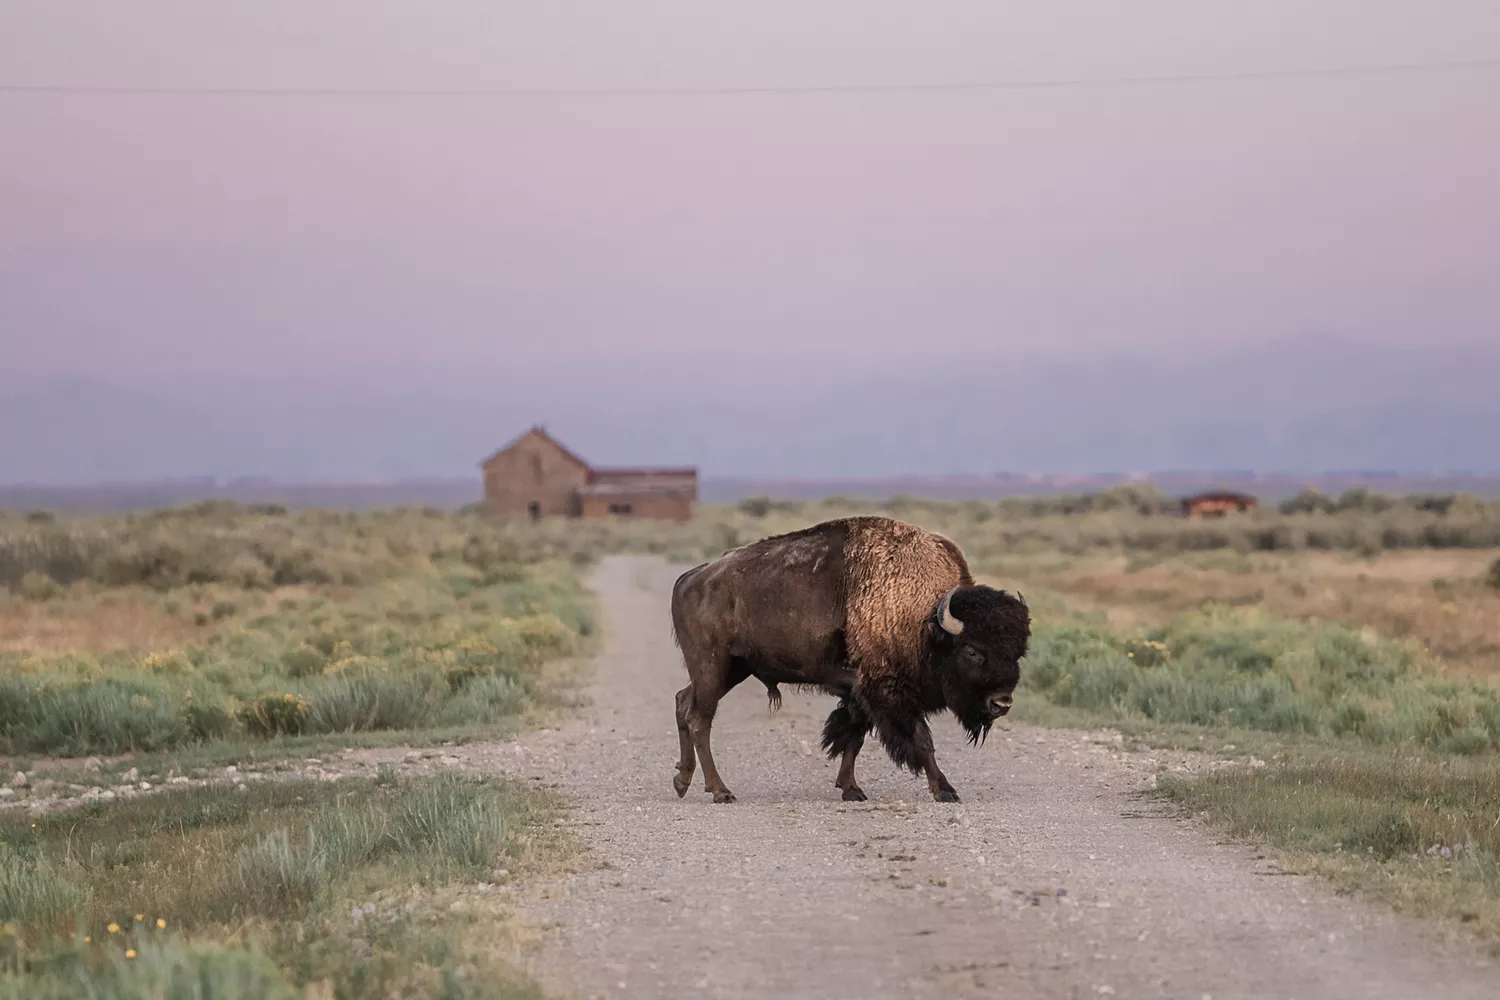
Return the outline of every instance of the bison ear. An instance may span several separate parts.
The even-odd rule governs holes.
[[[962,622],[953,615],[950,608],[950,602],[957,586],[944,595],[940,603],[937,614],[938,622],[945,632],[955,636],[961,634],[964,627]]]

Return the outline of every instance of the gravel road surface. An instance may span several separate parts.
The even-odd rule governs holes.
[[[593,675],[592,706],[563,728],[464,752],[466,763],[557,783],[576,805],[573,818],[600,868],[573,875],[527,906],[528,920],[556,924],[532,970],[555,994],[587,997],[739,998],[1032,997],[1273,998],[1288,1000],[1500,997],[1500,965],[1422,925],[1331,894],[1319,881],[1281,873],[1272,859],[1253,849],[1219,842],[1201,827],[1170,816],[1139,793],[1165,768],[1211,766],[1202,755],[1126,751],[1108,734],[1034,729],[1001,722],[982,749],[967,747],[951,717],[932,720],[942,766],[964,801],[936,804],[921,780],[897,771],[875,742],[868,742],[857,773],[870,802],[844,803],[833,785],[836,766],[818,753],[818,730],[834,699],[787,691],[781,711],[770,713],[763,688],[751,679],[723,700],[713,730],[715,759],[739,802],[715,806],[703,791],[701,767],[683,800],[671,788],[678,749],[672,696],[687,680],[669,630],[668,593],[679,568],[651,558],[617,557],[602,563],[594,582],[606,606],[610,642]]]

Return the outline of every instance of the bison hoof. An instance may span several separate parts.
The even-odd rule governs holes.
[[[856,802],[867,801],[867,796],[858,786],[852,786],[843,790],[842,797],[842,801],[851,801]]]
[[[685,775],[679,771],[673,776],[673,786],[676,793],[679,798],[683,797],[689,789],[691,784],[691,775]]]
[[[950,788],[946,789],[941,789],[934,794],[934,799],[939,802],[946,802],[957,803],[961,801],[956,791]]]
[[[714,803],[733,803],[737,801],[732,792],[726,791],[714,793],[713,799]]]

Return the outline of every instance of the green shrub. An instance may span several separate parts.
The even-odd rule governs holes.
[[[1145,719],[1165,724],[1241,727],[1271,732],[1343,736],[1378,745],[1412,743],[1450,754],[1476,754],[1500,747],[1500,691],[1479,683],[1442,681],[1422,672],[1408,647],[1340,625],[1263,621],[1253,614],[1212,611],[1183,616],[1162,637],[1169,656],[1145,670],[1127,653],[1147,647],[1139,640],[1118,645],[1110,635],[1075,626],[1047,626],[1037,629],[1022,674],[1022,687],[1051,703],[1115,719]]]
[[[224,571],[224,582],[247,590],[256,589],[271,589],[275,584],[275,575],[272,569],[260,558],[253,553],[246,551],[238,554],[229,562]]]
[[[190,692],[185,696],[182,708],[183,724],[190,738],[200,743],[226,738],[234,727],[234,716],[225,708],[216,704],[204,704],[197,701]]]
[[[55,597],[61,592],[61,588],[55,580],[44,572],[32,570],[27,572],[22,578],[20,585],[20,592],[25,599],[33,601],[46,601]]]
[[[1314,487],[1305,487],[1294,496],[1282,502],[1278,507],[1282,514],[1333,513],[1337,507],[1336,502]]]
[[[265,694],[240,708],[238,717],[248,732],[258,736],[295,735],[303,731],[307,702],[300,696],[289,693]]]
[[[530,702],[530,693],[522,682],[506,675],[490,674],[472,677],[444,702],[439,712],[438,721],[446,726],[468,723],[491,724],[522,713]]]
[[[484,572],[500,567],[510,567],[520,564],[523,560],[520,546],[515,539],[491,532],[471,532],[465,540],[461,553],[462,562]]]
[[[308,705],[300,720],[304,731],[312,733],[349,732],[414,728],[426,722],[431,714],[428,686],[422,679],[374,670],[352,670],[325,679],[310,693]]]
[[[304,643],[282,655],[282,663],[290,677],[299,678],[321,674],[328,664],[328,654],[333,647],[330,643],[328,653],[307,643]]]
[[[1164,643],[1144,638],[1131,638],[1123,642],[1123,650],[1135,666],[1142,667],[1158,666],[1170,662],[1170,651]]]
[[[78,755],[167,749],[184,741],[188,730],[179,710],[179,698],[161,687],[129,679],[103,678],[72,682],[45,681],[40,683],[31,678],[0,676],[0,747],[7,752],[56,753]]]

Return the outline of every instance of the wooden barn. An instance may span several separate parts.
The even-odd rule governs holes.
[[[1254,496],[1226,490],[1208,492],[1184,498],[1181,502],[1183,515],[1190,518],[1220,517],[1232,512],[1245,512],[1256,508],[1258,502]]]
[[[527,515],[534,519],[547,516],[586,517],[622,516],[671,521],[689,521],[698,497],[698,480],[696,468],[595,468],[551,437],[542,426],[533,427],[482,462],[484,493],[483,510],[488,514],[503,516]]]

